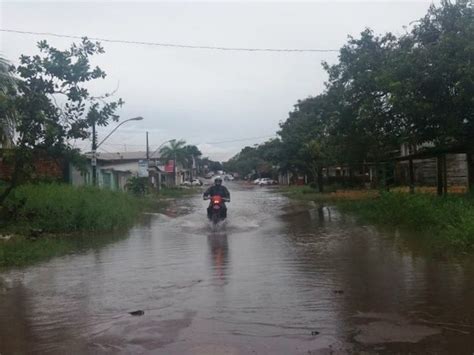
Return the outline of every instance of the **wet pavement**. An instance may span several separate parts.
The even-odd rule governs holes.
[[[396,231],[381,231],[371,226],[356,223],[351,216],[342,215],[333,207],[291,201],[271,189],[229,183],[232,196],[228,221],[214,231],[205,219],[206,202],[197,197],[173,204],[165,213],[147,215],[144,221],[128,232],[128,236],[107,245],[88,248],[26,268],[3,271],[0,275],[0,354],[33,353],[71,354],[90,353],[201,354],[262,354],[427,353],[474,354],[474,259],[448,260],[428,256]],[[136,316],[128,313],[141,310]]]

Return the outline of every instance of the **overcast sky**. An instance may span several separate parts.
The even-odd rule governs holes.
[[[217,160],[227,160],[244,146],[263,142],[277,131],[279,122],[284,121],[297,100],[316,95],[322,91],[326,75],[320,66],[323,60],[333,63],[337,61],[337,53],[268,53],[217,51],[198,49],[181,49],[110,43],[104,43],[105,53],[93,61],[108,73],[107,80],[92,87],[95,93],[111,91],[119,87],[117,96],[123,98],[126,103],[120,113],[122,119],[138,116],[144,116],[144,121],[127,123],[105,142],[102,148],[108,152],[145,150],[145,131],[150,131],[150,144],[152,148],[169,139],[180,138],[199,146],[205,155]],[[424,15],[431,2],[410,0],[401,2],[378,1],[370,2],[351,1],[341,2],[259,2],[224,2],[218,3],[178,2],[47,2],[1,1],[1,28],[136,41],[160,42],[195,45],[238,47],[339,49],[346,41],[349,34],[355,36],[368,26],[377,33],[392,32],[399,34],[404,32],[403,27]],[[36,41],[43,39],[60,48],[65,48],[74,40],[0,32],[1,53],[15,63],[21,54],[36,54]],[[98,132],[103,139],[113,125]],[[90,142],[83,142],[80,146],[89,147]]]

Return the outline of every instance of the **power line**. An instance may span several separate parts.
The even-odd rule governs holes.
[[[260,136],[243,138],[226,140],[223,141],[209,142],[194,143],[195,145],[206,144],[211,144],[215,145],[220,144],[238,142],[247,141],[266,138],[270,138],[277,137],[277,136],[278,135],[274,134],[272,135]],[[147,146],[143,144],[116,143],[112,143],[106,142],[108,143],[104,143],[104,145],[109,146],[124,146],[124,145],[132,147],[139,147],[143,148]],[[154,146],[150,146],[151,150]]]
[[[275,133],[274,135],[264,136],[253,137],[238,139],[230,140],[215,142],[207,142],[204,144],[218,144],[229,143],[245,141],[253,140],[257,139],[270,138],[278,136]]]
[[[106,142],[108,143],[103,143],[104,145],[109,146],[125,146],[123,145],[131,146],[142,147],[146,147],[146,144],[138,144],[122,143],[110,143]]]
[[[234,47],[209,46],[201,45],[191,45],[171,43],[154,42],[111,39],[95,37],[87,37],[88,39],[96,41],[112,43],[130,44],[152,46],[188,49],[199,49],[210,50],[231,51],[254,52],[291,52],[295,53],[314,52],[320,52],[324,53],[333,52],[339,52],[339,50],[333,49],[312,49],[290,48],[256,48]],[[47,36],[52,37],[76,39],[81,39],[87,36],[66,35],[48,32],[41,32],[25,31],[9,29],[4,29],[0,28],[0,32],[33,35]]]

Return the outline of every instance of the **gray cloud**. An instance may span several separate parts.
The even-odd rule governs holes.
[[[326,76],[320,64],[323,59],[333,64],[337,59],[337,53],[250,53],[151,47],[135,45],[104,43],[106,53],[95,60],[108,74],[107,80],[92,87],[95,92],[111,91],[119,84],[118,95],[127,102],[120,113],[123,119],[139,115],[145,117],[145,121],[126,124],[103,145],[108,151],[144,149],[146,129],[150,132],[150,142],[153,148],[169,138],[183,138],[200,146],[204,153],[216,159],[226,159],[240,150],[243,145],[260,143],[263,139],[215,144],[207,143],[272,135],[297,100],[321,92]],[[423,16],[429,5],[429,1],[391,2],[381,1],[377,2],[255,3],[215,3],[97,2],[87,3],[69,1],[59,3],[27,2],[3,2],[1,6],[1,27],[22,30],[118,39],[201,45],[243,47],[300,48],[338,48],[345,43],[348,34],[355,36],[367,26],[379,33],[390,31],[402,34],[404,25]],[[35,42],[43,37],[1,33],[1,52],[14,62],[21,54],[35,54]],[[54,45],[65,48],[72,40],[47,38]],[[99,132],[103,137],[110,128],[104,128]],[[79,146],[88,147],[88,142],[78,143]]]

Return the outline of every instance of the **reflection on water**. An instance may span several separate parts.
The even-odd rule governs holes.
[[[218,284],[223,285],[227,283],[226,279],[228,268],[229,259],[228,252],[228,241],[226,233],[213,233],[208,236],[209,254],[211,262],[212,269],[214,273],[214,279]]]
[[[242,188],[233,183],[230,187],[233,198],[226,223],[213,232],[205,216],[206,203],[198,197],[172,205],[165,214],[150,214],[136,227],[107,244],[78,247],[78,252],[30,267],[5,271],[0,277],[0,353],[48,352],[53,353],[161,353],[165,354],[252,353],[280,354],[345,352],[432,353],[466,353],[474,351],[474,264],[472,260],[454,261],[429,257],[394,237],[395,231],[383,231],[367,225],[357,224],[351,216],[342,214],[333,207],[293,202],[265,188]],[[143,309],[144,316],[132,317],[128,312]]]

